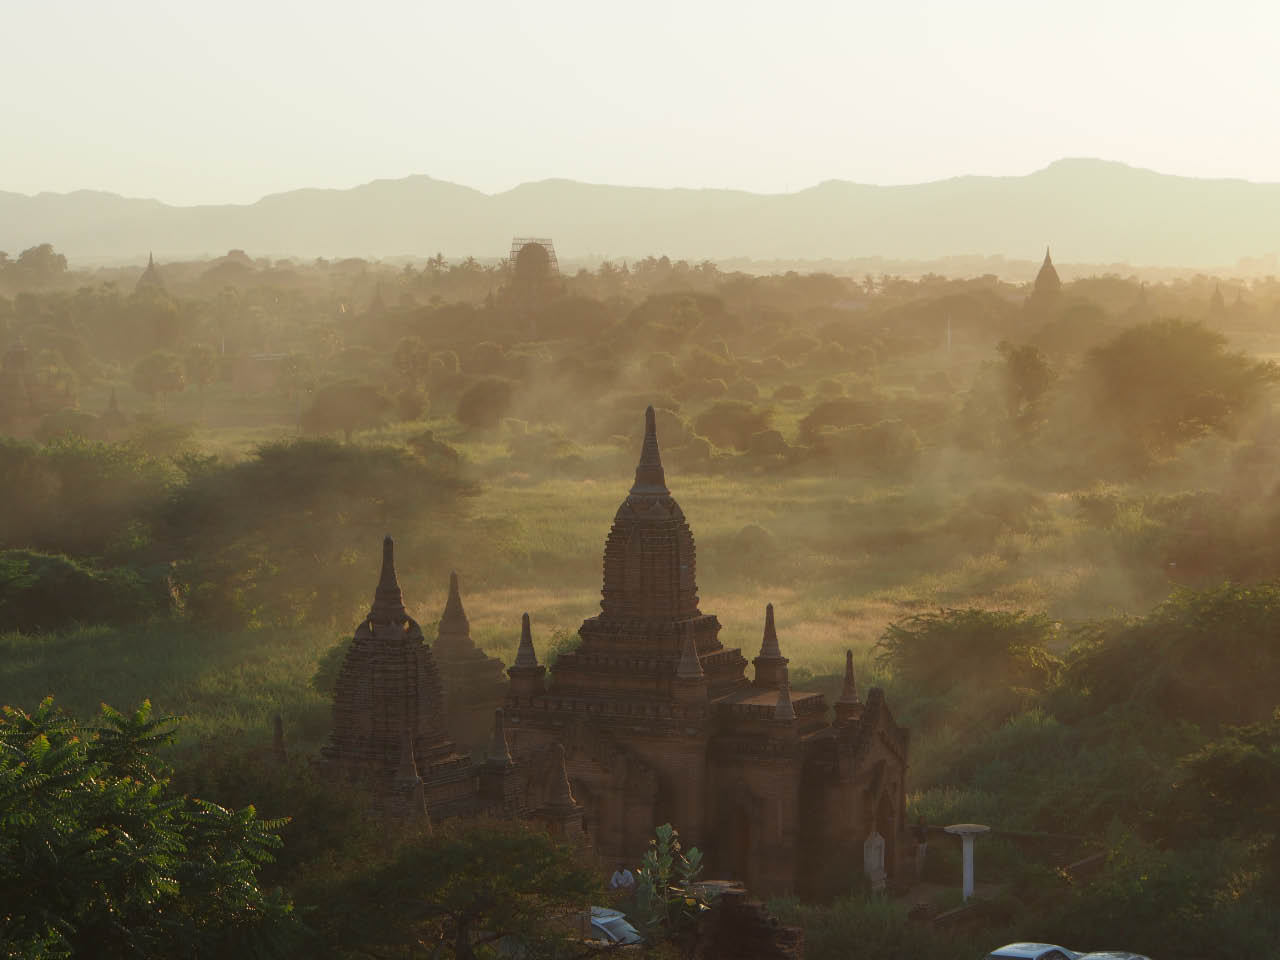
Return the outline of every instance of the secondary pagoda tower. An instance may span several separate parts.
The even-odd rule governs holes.
[[[323,764],[336,776],[370,789],[383,809],[391,809],[412,776],[421,778],[425,803],[433,818],[477,812],[489,805],[481,795],[478,765],[459,751],[442,724],[443,690],[436,664],[418,623],[407,613],[396,573],[393,541],[389,535],[384,539],[381,572],[370,611],[356,630],[335,686],[332,731],[321,752]]]
[[[448,597],[440,621],[432,653],[443,683],[445,700],[444,712],[449,728],[467,744],[479,743],[489,732],[494,710],[502,705],[506,694],[507,684],[505,665],[500,659],[486,655],[472,640],[469,622],[462,603],[457,573],[450,574]]]

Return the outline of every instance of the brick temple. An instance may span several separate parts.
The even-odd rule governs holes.
[[[743,651],[722,644],[718,619],[699,610],[693,534],[665,480],[651,407],[634,484],[617,512],[605,544],[601,613],[582,622],[580,648],[558,656],[552,676],[538,662],[527,615],[506,698],[506,731],[528,802],[545,809],[569,792],[582,811],[582,827],[597,851],[608,860],[638,863],[656,826],[669,821],[707,855],[708,875],[733,877],[760,895],[818,895],[849,888],[872,858],[880,857],[889,880],[906,868],[905,791],[909,733],[893,721],[880,688],[859,699],[848,654],[844,690],[831,713],[822,694],[792,690],[771,604],[766,609],[759,652],[753,659],[750,679]]]

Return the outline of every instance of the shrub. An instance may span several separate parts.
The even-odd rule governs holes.
[[[890,624],[876,644],[878,663],[893,669],[898,679],[920,696],[937,699],[962,691],[973,707],[988,716],[1012,715],[1025,691],[1045,691],[1056,678],[1062,663],[1047,649],[1058,628],[1046,615],[969,609],[944,609],[932,614],[920,614]]]
[[[815,395],[826,399],[842,397],[845,393],[845,387],[837,380],[829,378],[824,378],[815,385]]]
[[[688,379],[673,387],[672,394],[679,404],[696,403],[703,401],[717,399],[727,394],[727,385],[721,380]]]
[[[696,419],[693,426],[697,434],[706,437],[718,446],[746,450],[750,445],[752,436],[769,428],[773,413],[768,410],[759,410],[745,403],[730,401],[715,404]]]
[[[875,423],[881,419],[884,405],[877,397],[864,398],[838,397],[820,403],[805,417],[801,421],[799,426],[800,436],[807,441],[812,441],[824,427],[844,427],[862,424]]]
[[[428,402],[427,394],[422,390],[412,387],[406,387],[397,394],[395,399],[397,411],[400,421],[414,421],[422,419],[427,410]]]
[[[466,389],[459,398],[455,412],[455,417],[461,425],[470,429],[483,430],[496,429],[510,408],[514,396],[511,382],[494,376],[476,382]]]
[[[303,428],[310,432],[321,433],[342,432],[345,440],[350,442],[353,431],[376,427],[390,411],[391,403],[375,386],[351,380],[346,380],[331,384],[317,391],[308,409],[303,412],[301,420]]]
[[[701,347],[694,347],[680,362],[680,370],[688,379],[722,379],[726,381],[733,379],[737,372],[737,366],[730,358]]]
[[[899,420],[887,420],[871,425],[860,425],[825,431],[813,439],[814,448],[821,454],[871,472],[900,473],[908,471],[918,463],[922,448],[918,435],[911,427]]]
[[[501,345],[491,341],[483,341],[474,345],[469,353],[466,369],[468,373],[487,375],[495,375],[504,373],[506,354]]]
[[[775,342],[770,349],[772,355],[791,362],[796,362],[821,346],[821,342],[816,338],[807,334],[794,334]]]
[[[58,437],[72,437],[84,440],[101,439],[102,430],[98,417],[78,410],[64,409],[46,415],[41,420],[35,435],[37,440],[46,443]]]

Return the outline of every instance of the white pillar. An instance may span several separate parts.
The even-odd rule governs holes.
[[[974,892],[974,869],[973,862],[974,834],[965,834],[962,838],[963,878],[963,899],[966,903]]]
[[[988,832],[990,828],[986,825],[976,824],[956,824],[944,828],[947,833],[960,837],[962,841],[962,850],[963,866],[962,887],[963,898],[966,903],[974,894],[974,877],[973,858],[974,842],[977,834]]]

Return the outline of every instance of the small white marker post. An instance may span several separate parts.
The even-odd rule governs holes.
[[[955,824],[944,828],[948,834],[960,836],[962,840],[963,872],[963,899],[966,903],[974,894],[974,877],[973,854],[975,837],[990,830],[989,826],[978,824]]]

